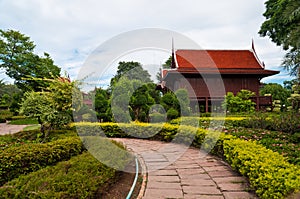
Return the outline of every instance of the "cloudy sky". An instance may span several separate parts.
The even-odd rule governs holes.
[[[254,39],[256,51],[260,60],[265,62],[266,69],[281,70],[280,65],[284,52],[267,38],[261,38],[257,33],[264,19],[262,15],[265,11],[264,0],[229,0],[225,1],[219,0],[187,0],[183,1],[173,0],[90,0],[0,0],[0,29],[14,29],[29,36],[36,43],[36,53],[41,54],[46,51],[51,55],[57,65],[61,67],[73,78],[77,77],[78,72],[89,55],[101,44],[115,36],[128,31],[145,28],[160,28],[175,31],[188,37],[199,44],[203,49],[251,49],[251,39]],[[263,82],[281,82],[290,78],[284,71],[279,75],[264,79]],[[155,65],[164,61],[161,56],[152,53],[151,58]]]

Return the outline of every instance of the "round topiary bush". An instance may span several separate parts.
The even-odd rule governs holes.
[[[149,115],[150,119],[150,123],[157,123],[166,122],[166,116],[165,114],[157,113],[153,113]]]
[[[170,108],[167,112],[167,119],[170,120],[175,119],[179,117],[179,113],[176,109]]]

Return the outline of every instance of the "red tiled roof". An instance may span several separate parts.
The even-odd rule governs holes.
[[[164,69],[163,71],[162,69],[162,77],[163,77],[167,74],[168,70]]]
[[[169,70],[168,73],[175,73],[194,74],[234,74],[240,74],[255,75],[266,76],[273,75],[279,73],[278,71],[269,70],[259,69],[204,69],[198,70],[194,68],[195,69],[184,69],[180,68],[182,69],[173,70]],[[164,76],[165,77],[167,74]]]
[[[265,70],[263,65],[261,64],[253,50],[176,50],[176,69],[166,69],[163,73],[164,79],[169,73],[173,73],[198,74],[242,74],[257,75],[260,77],[264,77],[280,73],[279,71]]]
[[[261,63],[257,60],[256,56],[253,51],[247,50],[176,50],[176,57],[177,65],[178,69],[190,69],[194,68],[201,69],[211,69],[215,68],[222,69],[263,69]]]

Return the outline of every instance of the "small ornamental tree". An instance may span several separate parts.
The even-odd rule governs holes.
[[[291,106],[287,108],[290,110],[295,111],[299,111],[300,109],[300,86],[297,84],[293,85],[292,88],[293,94],[288,98],[288,102],[290,102]]]
[[[255,109],[255,103],[251,101],[250,97],[255,96],[255,93],[251,91],[246,90],[242,90],[236,94],[236,97],[232,92],[228,92],[222,105],[224,109],[231,113],[249,112],[253,112]]]
[[[71,82],[65,78],[59,78],[57,79],[44,79],[44,81],[48,81],[49,86],[40,92],[31,91],[25,93],[25,99],[21,104],[20,113],[25,115],[31,117],[37,118],[39,123],[41,126],[41,131],[45,138],[47,137],[49,130],[59,128],[67,124],[72,121],[72,99],[73,89],[76,83],[77,82]]]

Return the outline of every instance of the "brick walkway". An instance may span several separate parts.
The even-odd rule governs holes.
[[[199,149],[185,147],[181,145],[156,141],[143,140],[139,139],[125,139],[114,139],[121,142],[122,142],[130,149],[142,157],[146,165],[148,175],[147,176],[147,183],[143,199],[154,199],[177,198],[192,199],[196,198],[203,199],[234,199],[236,198],[241,199],[258,198],[253,194],[248,192],[249,188],[246,179],[235,172],[223,161],[216,157],[202,153]]]

